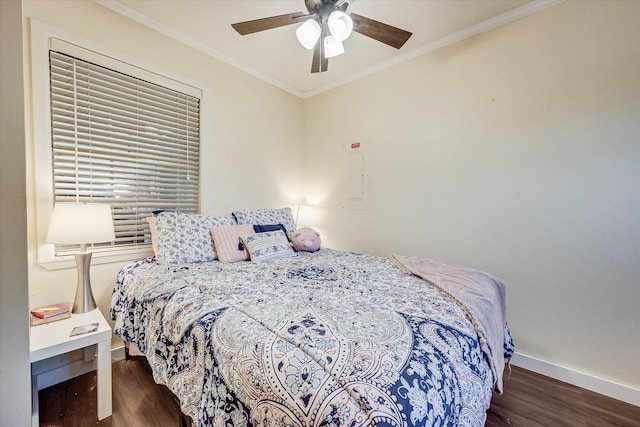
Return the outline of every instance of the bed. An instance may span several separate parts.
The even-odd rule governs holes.
[[[368,426],[483,425],[494,389],[501,393],[504,358],[514,351],[504,314],[504,284],[486,273],[413,257],[380,257],[322,248],[315,253],[297,252],[263,261],[222,262],[218,259],[188,263],[178,259],[162,260],[162,237],[157,255],[131,263],[120,271],[113,291],[110,314],[115,323],[114,332],[126,342],[134,344],[147,357],[155,382],[166,385],[178,398],[182,411],[195,426]],[[447,282],[460,283],[459,277],[482,282],[480,304],[466,303],[466,296]],[[494,311],[487,321],[479,311]],[[271,230],[266,234],[285,234]],[[210,221],[200,231],[210,228]]]

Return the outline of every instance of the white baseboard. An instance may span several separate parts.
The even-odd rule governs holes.
[[[636,406],[640,406],[640,389],[635,388],[627,385],[621,384],[570,368],[562,366],[546,361],[524,354],[516,352],[511,359],[511,363],[516,366],[553,378],[560,381],[604,395]]]
[[[116,362],[125,359],[125,353],[124,346],[123,344],[116,347],[112,347],[111,354],[111,358],[112,362]]]

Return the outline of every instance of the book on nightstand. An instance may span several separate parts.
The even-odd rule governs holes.
[[[59,303],[36,308],[31,311],[31,326],[43,324],[59,320],[62,320],[70,317],[70,303]]]

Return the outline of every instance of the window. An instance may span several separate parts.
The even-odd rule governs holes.
[[[199,209],[200,99],[198,91],[185,84],[185,91],[180,91],[180,83],[173,81],[171,86],[178,86],[178,90],[153,82],[157,76],[152,73],[55,39],[51,39],[49,54],[52,183],[54,202],[76,201],[109,204],[112,208],[116,241],[95,246],[93,250],[102,247],[106,250],[135,248],[150,245],[150,232],[145,218],[157,210],[176,210],[196,213]],[[57,245],[55,254],[63,254],[73,248]]]

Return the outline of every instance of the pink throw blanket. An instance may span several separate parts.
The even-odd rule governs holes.
[[[476,329],[481,349],[487,357],[493,374],[495,390],[502,395],[503,385],[502,379],[505,361],[504,356],[504,329],[506,321],[505,285],[499,280],[487,273],[466,267],[461,267],[414,256],[390,255],[390,260],[405,273],[415,275],[434,285],[457,301],[466,312]]]

